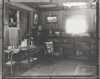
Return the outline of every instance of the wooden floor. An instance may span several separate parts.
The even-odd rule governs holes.
[[[83,76],[92,75],[96,75],[96,68],[95,64],[91,63],[93,64],[83,61],[84,62],[75,60],[67,59],[61,59],[55,60],[57,59],[52,59],[50,60],[45,60],[35,65],[30,69],[22,74],[20,75],[23,76],[60,76],[58,75],[65,76],[69,75],[67,76],[71,75],[69,76],[74,75],[72,76],[76,75],[74,76],[78,75],[81,76],[79,75]]]

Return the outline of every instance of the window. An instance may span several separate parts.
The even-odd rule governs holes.
[[[65,30],[68,34],[77,35],[87,35],[88,27],[88,25],[86,17],[82,15],[74,15],[76,16],[72,16],[66,20],[65,25]]]

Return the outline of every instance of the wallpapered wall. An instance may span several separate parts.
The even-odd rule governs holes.
[[[41,13],[41,23],[44,27],[45,28],[58,29],[65,30],[65,26],[64,23],[65,25],[65,20],[66,20],[72,16],[75,15],[82,15],[86,17],[87,17],[87,19],[89,27],[89,31],[94,31],[95,29],[95,21],[94,23],[95,19],[96,15],[95,17],[96,14],[95,9],[80,9],[82,10],[77,9],[73,10],[74,9],[63,10],[53,11],[49,9],[50,10],[46,10],[46,12],[44,9]],[[57,23],[47,23],[46,17],[48,17],[49,16],[53,16],[57,17]]]

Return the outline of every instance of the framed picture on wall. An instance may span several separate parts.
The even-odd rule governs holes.
[[[51,15],[53,16],[46,16],[46,22],[49,23],[57,23],[57,16],[55,15]]]
[[[36,26],[38,23],[38,14],[36,12],[33,17],[34,21],[33,19],[33,22]]]
[[[17,11],[13,9],[8,9],[8,15],[9,19],[8,17],[9,27],[17,27]]]

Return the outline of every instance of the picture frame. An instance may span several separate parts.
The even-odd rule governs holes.
[[[46,21],[46,23],[50,24],[55,23],[59,22],[58,21],[58,19],[57,15],[53,15],[49,16],[49,15],[45,17]]]

